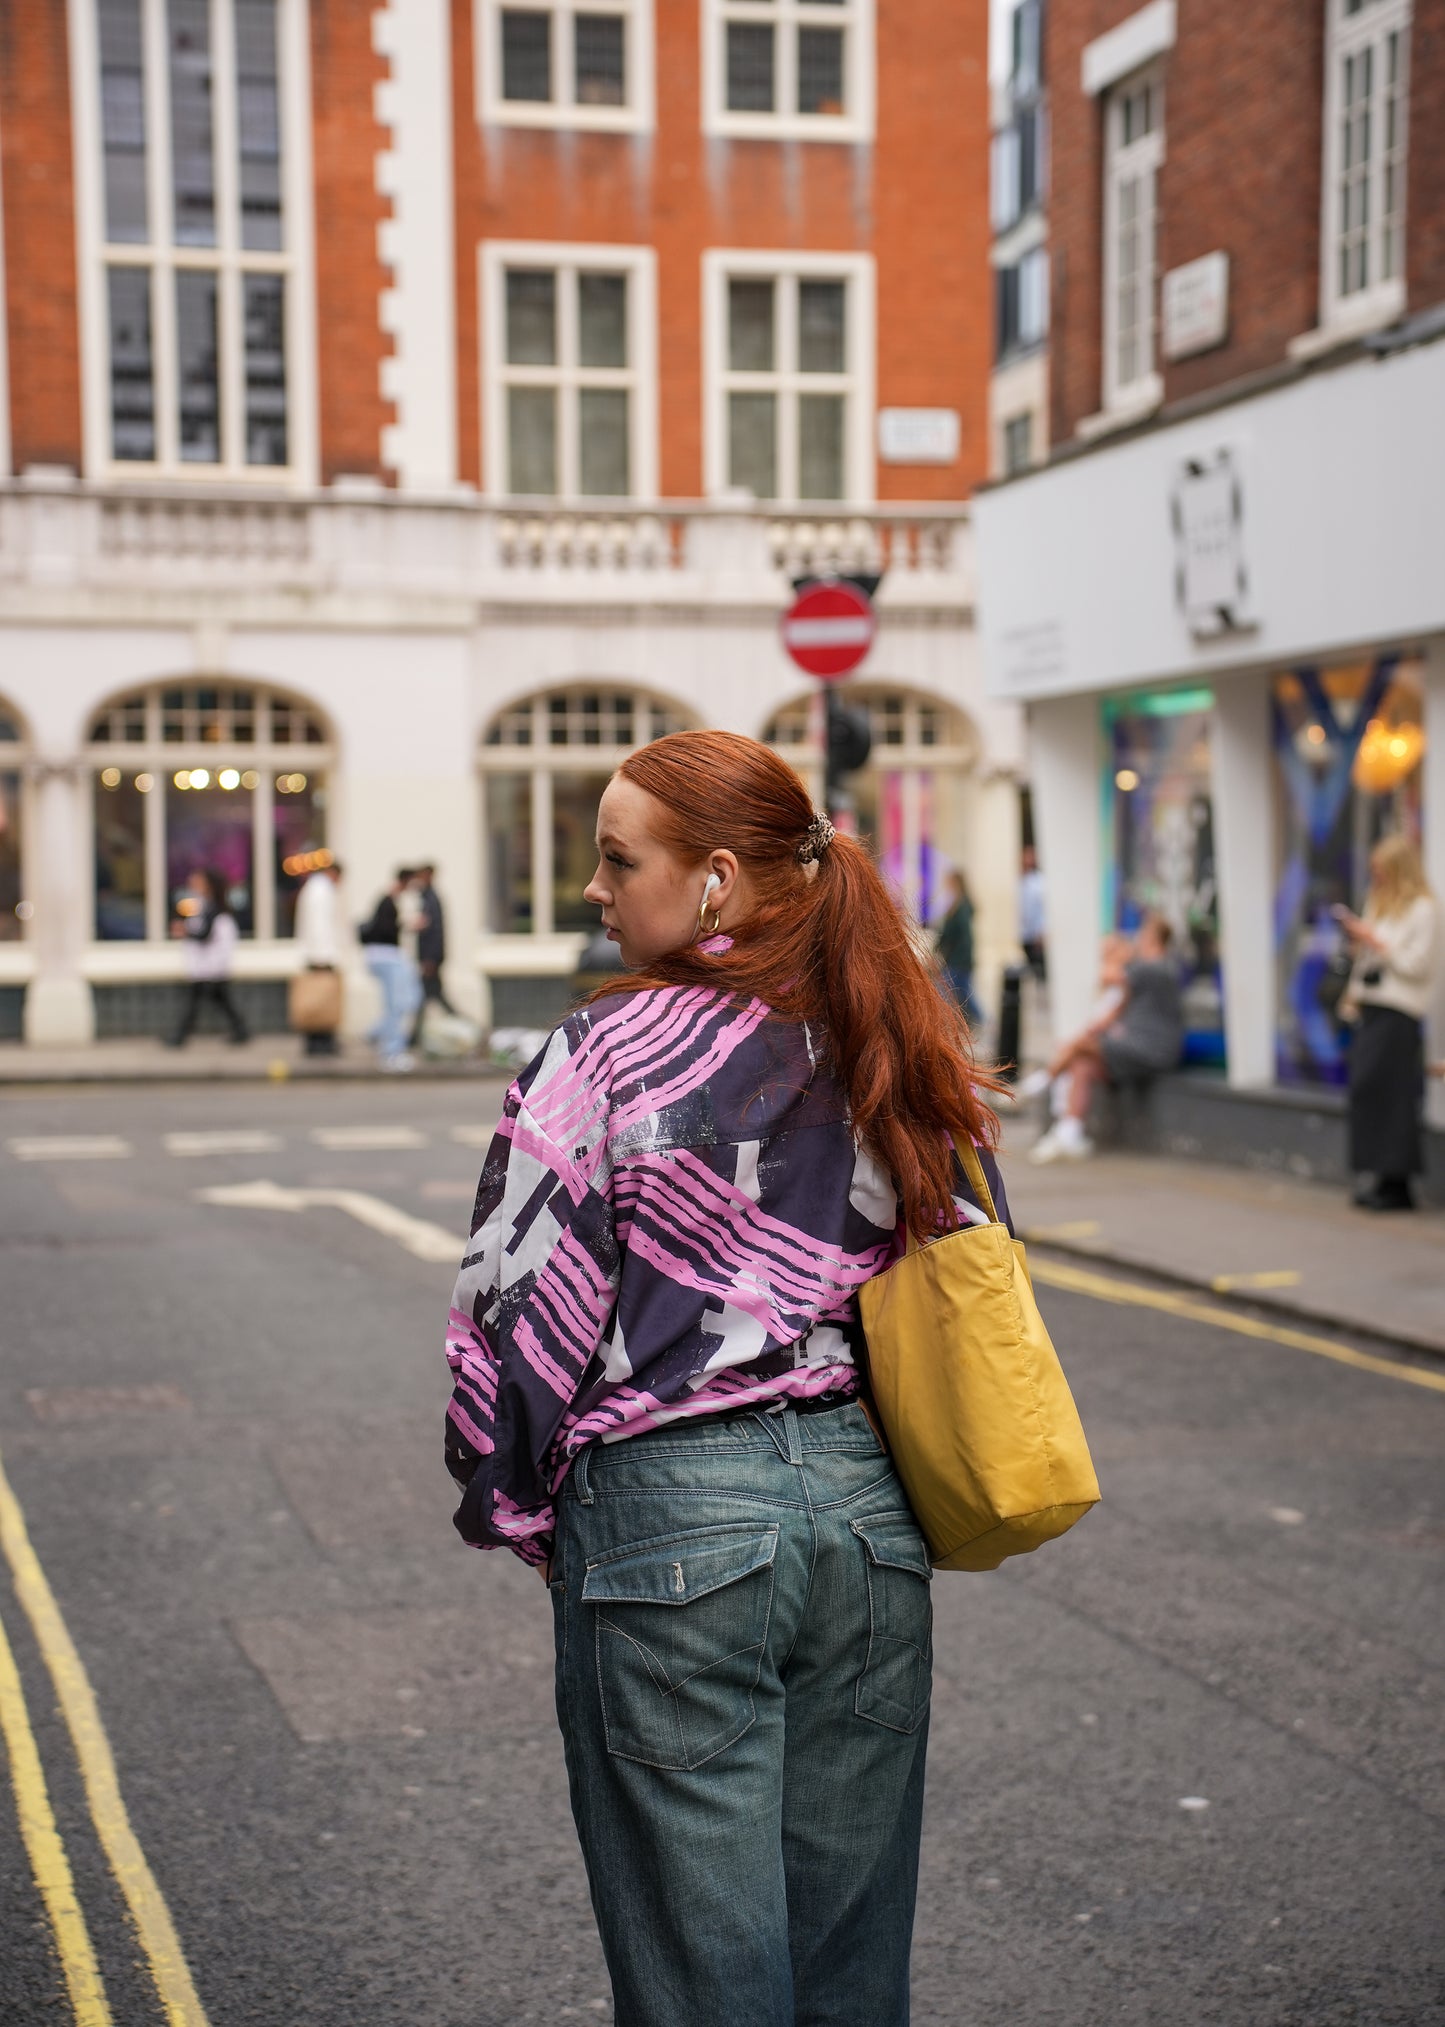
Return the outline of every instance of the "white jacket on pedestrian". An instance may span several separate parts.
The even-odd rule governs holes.
[[[1390,1007],[1421,1021],[1426,1017],[1431,995],[1439,930],[1438,907],[1432,895],[1420,894],[1398,914],[1384,919],[1367,913],[1365,920],[1386,948],[1381,952],[1366,948],[1357,961],[1350,997],[1359,1004]],[[1376,967],[1381,972],[1377,983],[1364,982]]]
[[[298,894],[295,919],[295,936],[302,963],[308,966],[340,967],[341,961],[341,911],[338,885],[327,872],[317,870],[308,877]]]

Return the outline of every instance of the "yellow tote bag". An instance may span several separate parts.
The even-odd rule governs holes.
[[[963,1227],[920,1246],[910,1232],[905,1255],[859,1290],[872,1392],[893,1459],[937,1568],[985,1572],[1065,1532],[1100,1499],[1099,1488],[1077,1409],[1033,1295],[1023,1247],[999,1221],[974,1146],[958,1144],[960,1158],[989,1224]]]

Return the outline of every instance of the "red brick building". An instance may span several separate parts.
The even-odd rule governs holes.
[[[459,481],[509,491],[508,413],[526,438],[516,458],[528,490],[694,498],[738,482],[781,498],[963,499],[983,473],[988,340],[986,15],[933,0],[588,0],[451,1],[245,0],[217,9],[198,0],[7,0],[0,8],[0,101],[12,466],[199,475],[207,467],[304,483],[368,474],[405,486]],[[922,463],[876,452],[879,410],[949,411]],[[557,382],[510,382],[505,351],[509,285],[518,347],[546,350],[549,290]],[[128,361],[106,359],[108,323],[129,333]],[[275,427],[257,425],[265,378]],[[584,249],[549,270],[545,248]],[[172,423],[185,379],[189,424]]]
[[[598,782],[630,745],[674,724],[721,723],[774,740],[821,783],[821,713],[778,643],[777,618],[800,574],[882,573],[877,644],[853,694],[875,719],[875,758],[854,782],[859,809],[904,897],[927,916],[944,866],[967,861],[976,880],[985,977],[1012,947],[1019,715],[982,697],[967,499],[985,471],[990,332],[986,11],[931,0],[0,0],[0,1031],[59,1038],[159,1024],[179,960],[165,930],[185,864],[200,855],[228,872],[258,1021],[275,1014],[290,947],[293,868],[324,844],[346,858],[363,908],[391,862],[432,856],[445,870],[461,998],[514,1023],[555,1014],[591,913],[581,899]]]
[[[1199,0],[1047,0],[1044,67],[1051,124],[1049,463],[985,493],[978,506],[982,619],[990,688],[1029,705],[1035,803],[1053,891],[1056,988],[1066,1021],[1090,1003],[1099,931],[1162,907],[1186,952],[1192,1052],[1244,1091],[1286,1083],[1326,1090],[1344,1077],[1340,1032],[1319,1004],[1319,975],[1338,941],[1331,906],[1362,899],[1371,844],[1398,829],[1423,845],[1436,889],[1445,892],[1445,223],[1445,15],[1443,0],[1284,0],[1241,17]]]

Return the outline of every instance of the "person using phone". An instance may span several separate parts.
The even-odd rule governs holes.
[[[1369,889],[1363,916],[1341,905],[1332,910],[1355,952],[1355,966],[1342,1005],[1358,1018],[1349,1059],[1349,1136],[1351,1169],[1368,1179],[1354,1193],[1355,1204],[1381,1213],[1413,1209],[1412,1178],[1423,1171],[1424,1021],[1433,983],[1439,937],[1438,908],[1414,846],[1401,834],[1383,838],[1371,852]]]

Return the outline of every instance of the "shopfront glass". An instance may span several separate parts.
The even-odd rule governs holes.
[[[500,773],[489,776],[486,784],[488,927],[493,934],[521,934],[532,928],[532,777],[530,773]]]
[[[598,806],[609,779],[607,774],[558,771],[552,776],[553,804],[553,913],[555,930],[596,932],[600,916],[596,905],[583,900],[583,892],[598,867],[596,832]]]
[[[0,941],[16,941],[23,935],[23,921],[18,911],[22,903],[20,852],[20,801],[21,777],[18,771],[0,768]]]
[[[93,826],[95,861],[95,935],[102,940],[141,941],[146,937],[145,842],[146,795],[155,793],[152,774],[111,765],[94,775]]]
[[[304,771],[281,769],[273,780],[272,837],[276,927],[277,936],[294,937],[297,897],[316,862],[315,855],[326,849],[327,790],[323,780]]]
[[[1343,1084],[1348,1032],[1321,1001],[1321,986],[1342,938],[1330,910],[1341,903],[1357,910],[1364,905],[1370,851],[1382,836],[1398,830],[1420,843],[1424,744],[1422,668],[1418,660],[1391,655],[1326,669],[1308,668],[1277,675],[1273,688],[1273,730],[1276,776],[1275,942],[1277,973],[1277,1074],[1289,1084]]]
[[[1218,904],[1213,832],[1210,731],[1213,697],[1207,690],[1132,693],[1104,706],[1108,754],[1104,791],[1108,838],[1106,921],[1121,932],[1134,933],[1148,914],[1158,913],[1169,923],[1181,971],[1186,1026],[1185,1063],[1219,1065],[1224,1059]]]
[[[209,776],[209,769],[179,770],[165,785],[165,838],[168,908],[175,917],[191,875],[200,870],[217,872],[225,883],[228,906],[243,937],[253,932],[253,796],[238,788],[224,787],[214,779],[198,785],[196,776]]]

